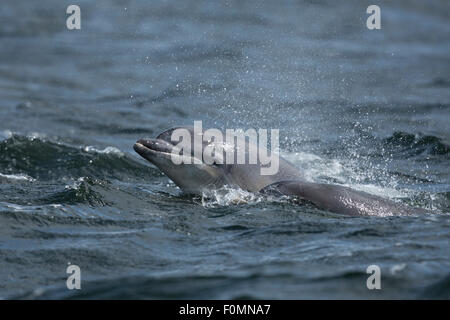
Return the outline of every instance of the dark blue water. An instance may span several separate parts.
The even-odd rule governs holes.
[[[2,1],[0,13],[0,297],[38,298],[450,298],[450,214],[450,3],[446,1],[378,1],[382,16],[382,30],[366,29],[366,9],[370,1],[108,1],[76,1],[81,9],[81,30],[66,30],[67,1]],[[151,137],[175,125],[192,125],[194,120],[202,120],[204,127],[233,128],[279,128],[281,154],[295,164],[309,180],[346,185],[401,202],[433,210],[436,214],[408,217],[372,217],[348,218],[286,200],[269,200],[237,190],[223,190],[207,196],[186,196],[158,170],[135,154],[131,147],[138,138]],[[66,287],[68,263],[80,266],[82,274],[82,290],[70,292]],[[380,265],[382,290],[368,290],[366,268],[373,264]]]

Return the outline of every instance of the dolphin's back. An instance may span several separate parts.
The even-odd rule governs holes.
[[[268,186],[261,190],[262,193],[271,193],[275,192],[283,195],[296,196],[312,203],[319,208],[336,213],[359,216],[364,215],[382,216],[405,215],[419,214],[428,213],[424,209],[412,207],[370,194],[339,185],[306,182],[299,180],[278,182]]]

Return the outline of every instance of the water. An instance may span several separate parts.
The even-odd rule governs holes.
[[[367,1],[266,1],[204,1],[81,1],[82,30],[70,31],[65,28],[66,2],[48,0],[37,2],[3,1],[0,19],[0,297],[51,298],[450,298],[449,244],[450,226],[450,125],[450,4],[446,1],[379,1],[382,14],[382,30],[369,31],[365,26]],[[437,214],[409,217],[344,217],[285,199],[270,199],[238,190],[227,189],[195,197],[185,196],[160,171],[134,153],[131,146],[138,138],[151,137],[175,125],[192,125],[194,120],[202,120],[204,127],[233,128],[280,128],[282,154],[296,165],[309,180],[340,184],[432,210]],[[68,263],[80,266],[82,274],[82,291],[70,291],[65,287]],[[381,267],[382,290],[368,290],[366,268],[373,263]]]

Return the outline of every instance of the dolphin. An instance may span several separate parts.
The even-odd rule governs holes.
[[[177,152],[172,152],[176,146],[171,137],[174,130],[179,129],[186,129],[193,136],[193,127],[175,127],[161,133],[154,139],[141,139],[136,142],[133,147],[138,154],[156,166],[186,193],[195,194],[201,194],[203,191],[220,188],[226,185],[237,187],[250,192],[259,192],[265,194],[284,196],[292,196],[308,202],[320,209],[339,214],[355,216],[387,216],[421,214],[428,211],[395,202],[390,200],[344,186],[332,184],[317,183],[306,181],[301,172],[285,159],[279,156],[279,169],[277,173],[272,175],[261,175],[261,165],[259,161],[255,164],[236,164],[221,163],[218,159],[205,163],[203,159],[195,159],[193,146],[190,155],[177,155]],[[256,152],[257,146],[244,137],[245,141],[245,151],[247,157],[250,152]],[[184,163],[176,164],[173,160],[173,156],[188,157]],[[203,148],[213,142],[203,142]],[[236,144],[232,143],[231,147],[236,149]]]

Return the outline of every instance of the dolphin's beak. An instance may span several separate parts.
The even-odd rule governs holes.
[[[173,145],[163,140],[157,139],[140,139],[135,143],[133,147],[136,152],[143,157],[149,160],[153,157],[159,154],[170,154],[172,151]]]

